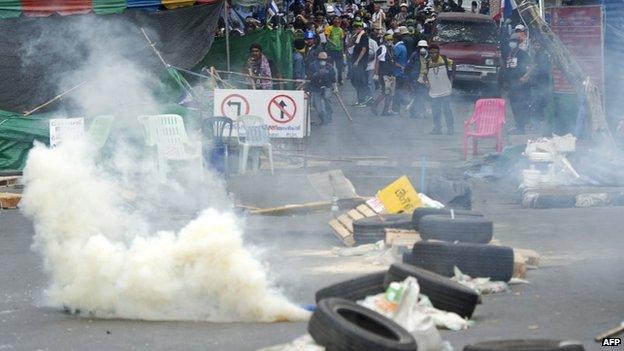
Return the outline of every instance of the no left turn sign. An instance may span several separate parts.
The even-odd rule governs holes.
[[[268,111],[270,118],[274,121],[278,123],[287,123],[293,120],[296,114],[297,110],[297,106],[294,99],[287,95],[277,95],[270,100],[268,106]]]
[[[239,94],[230,94],[223,99],[221,103],[221,112],[222,116],[223,116],[235,119],[240,116],[249,114],[250,107],[249,103],[245,97]]]

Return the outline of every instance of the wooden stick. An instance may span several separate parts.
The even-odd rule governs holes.
[[[154,51],[165,67],[168,68],[169,66],[163,58],[160,53],[155,47],[156,44],[151,42],[150,38],[148,36],[143,27],[141,27],[141,30],[146,39],[150,46]]]
[[[340,105],[344,111],[350,121],[354,121],[353,120],[350,113],[347,109],[338,93],[336,92],[334,92],[334,94],[336,97]]]
[[[616,327],[605,332],[595,337],[595,341],[601,341],[606,338],[613,337],[619,334],[624,333],[624,321],[620,326]]]
[[[24,116],[27,116],[35,112],[48,105],[73,91],[74,90],[87,83],[87,81],[85,81],[81,83],[58,95],[52,99],[37,107],[31,110],[24,113]]]

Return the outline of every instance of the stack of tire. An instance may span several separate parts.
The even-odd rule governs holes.
[[[353,222],[353,231],[354,239],[357,244],[363,244],[374,243],[381,240],[385,240],[386,233],[385,232],[386,229],[413,229],[413,226],[411,216],[407,214],[396,214],[394,215],[388,215],[369,217],[360,219]]]
[[[454,275],[454,267],[458,267],[463,273],[475,277],[488,277],[495,281],[509,281],[513,273],[514,254],[512,248],[503,246],[489,245],[493,236],[493,223],[478,212],[474,211],[438,209],[422,208],[414,211],[412,215],[412,227],[417,230],[423,240],[415,244],[410,255],[404,255],[403,261],[450,278]]]
[[[396,323],[378,313],[361,306],[355,302],[368,296],[383,293],[392,282],[400,282],[411,276],[417,279],[421,293],[428,296],[434,307],[442,310],[454,312],[463,317],[470,318],[479,300],[478,294],[471,290],[448,278],[426,270],[403,263],[391,265],[388,271],[369,274],[323,288],[316,293],[317,308],[312,316],[308,327],[308,331],[317,344],[324,346],[328,350],[346,351],[365,350],[385,350],[389,351],[400,350],[417,350],[416,342],[412,335]]]

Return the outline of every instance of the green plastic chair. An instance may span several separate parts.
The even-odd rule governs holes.
[[[102,115],[94,118],[93,122],[91,124],[87,134],[91,142],[96,148],[98,150],[104,147],[105,144],[108,139],[112,125],[114,120],[114,116],[110,115]]]

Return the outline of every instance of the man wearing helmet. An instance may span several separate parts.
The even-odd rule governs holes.
[[[318,114],[320,121],[317,125],[327,124],[331,122],[333,111],[329,99],[331,96],[332,88],[336,81],[335,78],[336,73],[333,67],[328,62],[329,57],[326,52],[320,51],[317,57],[317,62],[308,78],[310,81],[310,90],[313,105]]]

